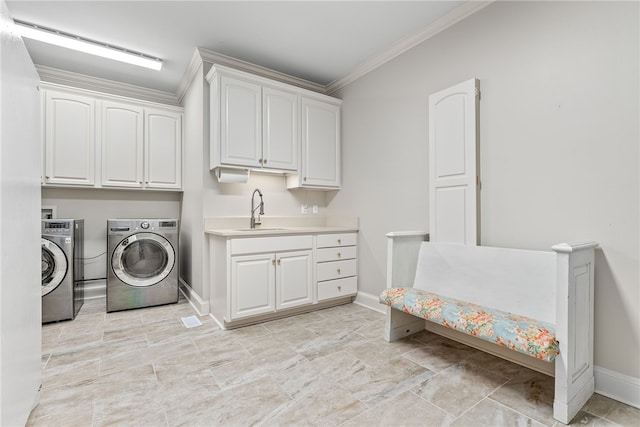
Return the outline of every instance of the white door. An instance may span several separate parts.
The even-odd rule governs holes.
[[[263,153],[262,166],[266,168],[296,171],[298,166],[299,118],[298,96],[296,94],[264,87],[262,95],[263,103]]]
[[[306,251],[283,253],[278,254],[276,258],[276,277],[277,309],[284,309],[313,303],[312,286],[312,252],[308,250]]]
[[[222,75],[220,91],[221,101],[220,122],[221,132],[220,137],[221,163],[231,165],[251,167],[258,167],[262,166],[259,161],[262,157],[262,116],[261,87],[262,86]]]
[[[461,243],[475,245],[479,243],[478,210],[479,204],[479,179],[477,173],[477,131],[478,93],[479,81],[474,78],[429,96],[429,232],[431,241]]]
[[[301,167],[302,181],[302,186],[323,187],[332,187],[339,188],[341,180],[340,167],[340,107],[315,100],[302,98],[302,163]]]
[[[241,318],[275,311],[275,257],[273,253],[242,256],[235,256],[231,258],[231,321]]]
[[[145,135],[144,140],[145,162],[144,173],[145,187],[154,188],[181,189],[182,167],[182,117],[181,113],[157,109],[145,108]]]
[[[144,165],[143,150],[144,143],[143,138],[143,124],[144,116],[142,107],[127,104],[108,101],[103,101],[101,105],[102,117],[101,127],[102,143],[102,186],[131,187],[143,187],[143,169]]]
[[[66,184],[90,186],[94,185],[95,178],[94,174],[95,120],[95,102],[92,98],[52,91],[47,91],[45,97],[45,172],[44,183],[49,184]]]

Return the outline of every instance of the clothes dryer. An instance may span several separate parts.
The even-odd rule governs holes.
[[[107,221],[107,312],[124,310],[178,302],[178,219],[112,219]]]
[[[84,219],[45,219],[41,221],[42,271],[42,281],[41,285],[42,297],[42,323],[46,323],[74,319],[84,302],[84,264],[83,260],[84,244]]]

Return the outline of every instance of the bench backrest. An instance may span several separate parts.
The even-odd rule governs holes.
[[[423,242],[420,248],[414,285],[415,288],[424,290],[460,300],[556,324],[556,253],[552,252],[464,245],[460,244]]]

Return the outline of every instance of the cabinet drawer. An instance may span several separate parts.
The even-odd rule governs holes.
[[[317,236],[317,248],[330,247],[349,246],[353,246],[357,245],[357,233],[339,233],[337,234],[321,234]]]
[[[349,246],[345,247],[326,248],[318,249],[317,254],[317,262],[335,261],[339,260],[348,259],[352,259],[356,258],[357,250],[356,246]]]
[[[357,275],[357,263],[355,259],[350,259],[352,260],[337,261],[321,263],[317,264],[318,269],[317,280],[319,281],[323,281],[342,278]]]
[[[300,235],[298,236],[264,237],[252,238],[240,238],[231,240],[231,255],[242,254],[268,252],[275,252],[293,250],[311,249],[313,238],[311,235]]]
[[[357,292],[357,276],[327,281],[318,283],[318,301],[346,296],[354,294]]]

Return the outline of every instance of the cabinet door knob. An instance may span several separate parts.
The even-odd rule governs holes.
[[[274,258],[272,261],[272,265],[276,265],[276,261]]]
[[[267,159],[263,159],[263,164],[266,164],[267,163]]]
[[[277,265],[280,265],[281,263],[281,259],[278,259],[277,261]]]

